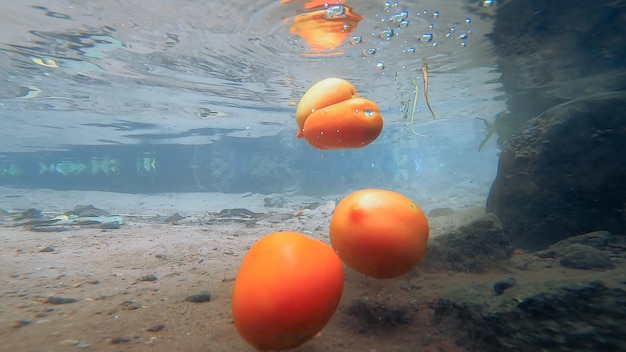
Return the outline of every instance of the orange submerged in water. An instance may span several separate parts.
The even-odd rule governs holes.
[[[403,195],[392,191],[377,189],[364,189],[350,194],[339,202],[332,217],[330,225],[330,238],[333,247],[344,262],[353,269],[366,275],[377,278],[393,278],[407,273],[421,261],[425,255],[429,233],[429,225],[426,217],[418,206],[411,200]]]
[[[373,142],[381,133],[383,126],[383,119],[377,105],[373,102],[367,99],[359,97],[353,85],[344,79],[336,78],[327,78],[315,84],[304,94],[297,107],[296,116],[298,127],[297,138],[304,137],[308,143],[319,149],[338,149],[361,148]]]
[[[246,255],[240,267],[234,286],[232,298],[232,313],[236,329],[244,339],[258,350],[282,350],[297,347],[315,336],[327,324],[337,307],[343,290],[343,264],[335,252],[329,245],[301,234],[292,232],[277,232],[266,236],[255,243]]]
[[[375,140],[381,133],[383,126],[383,120],[376,104],[369,100],[364,98],[354,98],[317,110],[310,115],[305,122],[303,130],[303,134],[308,143],[319,149],[337,149],[360,148],[369,144]]]

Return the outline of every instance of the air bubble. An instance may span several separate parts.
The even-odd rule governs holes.
[[[432,41],[433,37],[433,34],[429,33],[425,33],[427,34],[423,34],[420,39],[423,42],[428,42]]]
[[[463,41],[462,43],[461,41],[461,46],[465,47],[467,44],[467,42]]]
[[[481,6],[484,7],[491,7],[493,6],[495,1],[493,0],[482,0],[481,2]]]
[[[440,14],[439,11],[435,11],[432,16],[434,17],[432,18],[438,18]]]
[[[381,71],[384,70],[385,67],[384,62],[380,62],[376,64],[376,69],[377,71]],[[367,116],[367,110],[364,111]]]
[[[416,49],[412,47],[408,48],[403,49],[403,53],[414,53]]]
[[[435,24],[431,23],[429,26],[430,29],[434,29],[435,28]]]
[[[404,28],[408,27],[409,23],[409,21],[405,19],[403,20],[401,20],[398,25],[400,28]]]
[[[408,15],[408,11],[402,11],[394,15],[390,18],[391,21],[396,22],[400,22],[407,19],[409,14]]]
[[[354,36],[350,39],[349,43],[352,45],[354,45],[362,43],[362,37],[360,36]]]
[[[395,34],[394,30],[392,29],[387,29],[380,32],[379,36],[381,39],[390,40]]]
[[[469,18],[466,18],[465,22],[469,24],[470,22],[471,24],[472,19],[468,17]]]
[[[458,37],[458,39],[462,39],[463,40],[468,38],[468,34],[466,33],[461,33]]]
[[[374,110],[370,109],[365,109],[364,112],[365,116],[370,117],[376,116],[374,115],[376,114]]]
[[[364,50],[363,51],[363,55],[368,56],[369,56],[373,55],[377,53],[377,49],[375,48],[369,48]]]
[[[324,19],[329,19],[346,18],[346,10],[343,5],[335,5],[328,7],[324,15]]]

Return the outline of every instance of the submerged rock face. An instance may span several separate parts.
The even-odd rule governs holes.
[[[487,202],[487,211],[497,214],[508,237],[514,246],[527,249],[541,249],[568,237],[597,230],[607,230],[620,236],[626,227],[626,92],[608,92],[580,98],[555,106],[527,123],[524,131],[509,140],[504,147],[501,154],[498,173],[490,191]]]
[[[610,285],[598,280],[565,280],[556,282],[534,282],[509,288],[501,295],[485,297],[485,292],[489,292],[489,287],[460,290],[440,298],[436,307],[434,321],[439,326],[449,330],[458,332],[456,342],[472,351],[618,351],[626,351],[626,341],[623,337],[626,333],[626,292],[623,288]]]
[[[426,270],[446,270],[460,272],[483,272],[495,263],[508,259],[514,251],[503,232],[498,217],[494,214],[486,214],[485,216],[460,227],[456,230],[434,238],[429,245],[425,258],[419,268]]]
[[[623,274],[626,269],[626,236],[617,236],[605,231],[596,231],[561,241],[544,250],[531,253],[518,253],[506,261],[501,261],[484,275],[471,275],[472,280],[456,287],[451,283],[448,290],[441,290],[434,303],[433,323],[442,331],[453,332],[454,342],[470,351],[492,352],[509,351],[519,352],[534,351],[626,351],[626,282]],[[564,265],[564,259],[571,260],[575,265]]]
[[[502,1],[498,8],[493,33],[489,36],[495,44],[499,69],[502,73],[502,83],[510,98],[507,102],[509,109],[516,117],[525,120],[536,116],[552,106],[580,97],[601,92],[626,90],[626,75],[624,71],[626,60],[626,48],[624,44],[626,9],[622,1],[609,0],[579,1],[573,4],[571,0],[527,0],[523,1]]]

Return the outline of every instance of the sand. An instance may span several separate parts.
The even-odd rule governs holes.
[[[62,232],[34,232],[23,226],[15,226],[14,214],[3,214],[0,232],[0,275],[2,282],[0,293],[0,342],[6,351],[64,351],[80,349],[100,351],[253,351],[236,333],[230,311],[230,296],[239,264],[251,245],[263,235],[280,230],[299,231],[328,243],[328,226],[334,205],[333,200],[302,197],[287,198],[283,208],[263,207],[267,195],[253,194],[234,195],[214,193],[136,195],[98,192],[1,189],[0,208],[14,213],[29,208],[41,209],[48,218],[89,203],[123,217],[124,223],[118,230],[78,227]],[[453,343],[450,336],[432,326],[433,300],[441,292],[473,279],[471,274],[420,273],[419,268],[403,277],[391,280],[376,280],[361,275],[347,268],[345,288],[338,310],[320,335],[297,349],[303,351],[465,351]],[[431,218],[432,237],[483,214],[484,208],[473,206],[454,209],[454,214]],[[216,213],[226,208],[245,208],[263,215],[245,222],[217,221]],[[187,296],[209,292],[211,300],[207,302],[188,302]],[[173,223],[164,221],[177,211],[183,218]],[[72,303],[58,304],[59,298],[76,300]],[[398,318],[388,314],[400,306]],[[370,302],[375,305],[363,308],[362,302]],[[381,312],[371,311],[371,307],[381,307]],[[477,200],[467,200],[468,205]]]

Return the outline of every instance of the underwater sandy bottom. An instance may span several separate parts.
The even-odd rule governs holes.
[[[303,197],[287,198],[284,208],[264,208],[265,195],[253,194],[234,195],[215,193],[135,195],[100,192],[1,189],[0,208],[10,211],[36,208],[51,216],[70,210],[76,205],[92,205],[123,217],[125,223],[118,229],[81,228],[62,232],[34,232],[15,225],[10,215],[4,214],[0,227],[0,342],[6,351],[69,351],[79,349],[103,351],[253,351],[236,333],[230,313],[230,295],[239,264],[249,247],[263,235],[280,230],[300,231],[328,243],[327,231],[332,211],[332,200]],[[441,332],[432,325],[433,302],[442,292],[476,281],[478,274],[450,273],[420,273],[419,267],[406,276],[391,280],[375,280],[347,269],[344,293],[338,310],[319,336],[295,350],[304,351],[466,351],[453,343],[453,333]],[[480,199],[460,199],[459,204],[448,203],[454,214],[430,218],[432,237],[466,223],[484,213]],[[229,222],[209,224],[207,215],[228,208],[244,208],[269,215],[252,223]],[[371,302],[385,308],[382,322],[377,312],[362,311],[358,302]],[[186,297],[207,292],[212,296],[209,302],[188,302]],[[163,219],[177,212],[185,217],[176,224],[165,223]],[[393,307],[401,307],[403,319],[394,320]],[[73,299],[73,303],[57,304],[58,297]],[[293,216],[312,202],[318,206]],[[492,275],[484,272],[479,278],[489,280]],[[422,207],[429,210],[438,206],[434,203]],[[53,251],[40,251],[49,246]]]

